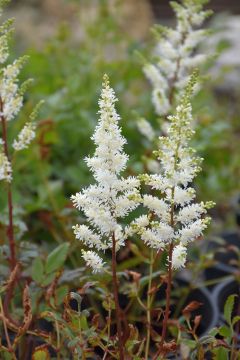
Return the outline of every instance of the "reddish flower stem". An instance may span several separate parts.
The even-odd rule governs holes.
[[[172,286],[172,259],[173,247],[173,243],[171,243],[169,248],[168,257],[168,262],[169,260],[168,267],[167,281],[166,298],[166,306],[164,316],[162,332],[160,345],[159,349],[155,355],[153,359],[153,360],[157,359],[159,355],[163,353],[163,347],[167,332],[167,325],[169,317],[170,311],[171,290]]]
[[[113,232],[112,237],[112,270],[113,288],[114,296],[115,308],[116,320],[117,328],[118,340],[119,356],[120,360],[124,360],[124,353],[122,336],[121,315],[121,311],[119,303],[118,294],[118,282],[117,277],[116,266],[117,262],[116,261],[116,242],[115,235]]]
[[[8,183],[7,195],[8,199],[8,222],[7,235],[9,243],[10,255],[10,261],[9,259],[11,271],[15,268],[16,264],[16,258],[15,243],[14,236],[13,215],[13,211],[12,192],[11,183]],[[5,117],[2,115],[0,117],[1,118],[2,126],[2,137],[4,142],[3,146],[5,155],[10,163],[11,165],[11,161],[9,155],[7,139],[7,130],[6,121]],[[3,111],[3,103],[1,97],[0,98],[0,112],[2,113]]]

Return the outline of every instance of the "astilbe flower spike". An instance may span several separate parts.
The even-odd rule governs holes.
[[[120,118],[115,109],[116,98],[113,90],[109,85],[108,77],[105,74],[101,96],[99,103],[100,110],[99,111],[100,118],[92,139],[96,145],[96,149],[93,157],[87,157],[85,160],[93,175],[96,183],[86,188],[71,197],[75,207],[84,212],[88,221],[88,225],[83,224],[73,226],[75,236],[89,248],[106,251],[104,250],[112,248],[112,234],[114,233],[116,240],[117,249],[124,245],[125,233],[124,228],[118,220],[126,216],[138,206],[140,198],[139,191],[140,181],[134,177],[123,178],[120,174],[126,167],[128,157],[123,151],[123,147],[126,142],[122,135],[118,123]]]
[[[0,145],[0,180],[7,182],[8,214],[9,222],[7,232],[7,236],[9,240],[10,254],[10,262],[12,270],[16,265],[15,242],[14,235],[13,212],[12,192],[11,183],[13,177],[12,174],[11,152],[8,142],[8,127],[12,122],[16,118],[23,106],[23,96],[32,80],[30,79],[21,84],[19,81],[19,75],[27,59],[26,55],[10,63],[8,62],[10,53],[9,46],[9,42],[13,29],[12,27],[13,23],[13,19],[7,19],[0,27],[0,124],[1,128]],[[31,123],[29,121],[20,132],[17,138],[12,144],[14,149],[18,151],[27,148],[35,136],[35,125]],[[41,101],[35,108],[30,116],[30,121],[32,122],[36,118]],[[2,15],[3,7],[10,1],[6,0],[0,0],[0,16]]]
[[[146,174],[141,176],[143,181],[150,186],[151,190],[157,192],[160,196],[147,194],[143,196],[143,205],[148,209],[151,216],[147,216],[141,217],[133,222],[129,232],[138,232],[143,240],[149,247],[157,250],[166,249],[172,244],[173,255],[171,260],[173,269],[178,269],[185,266],[187,251],[187,245],[201,235],[206,228],[211,218],[204,216],[208,209],[215,205],[211,202],[205,202],[195,203],[195,190],[191,186],[192,181],[201,169],[200,165],[203,160],[195,155],[195,150],[188,145],[194,133],[192,126],[192,110],[189,98],[196,80],[196,75],[194,74],[189,82],[187,90],[173,116],[169,116],[170,125],[167,132],[167,136],[159,138],[159,149],[154,152],[160,163],[160,173],[154,174]]]
[[[155,31],[157,40],[157,44],[154,53],[154,57],[153,61],[145,64],[143,69],[146,76],[150,82],[153,88],[152,93],[152,100],[155,110],[158,115],[166,115],[170,113],[174,96],[179,94],[181,95],[188,82],[193,69],[203,64],[209,57],[208,55],[196,53],[196,49],[201,42],[208,36],[209,30],[200,28],[204,21],[212,12],[208,10],[203,10],[203,5],[208,1],[198,0],[182,0],[180,4],[172,0],[171,5],[175,13],[177,22],[175,29],[162,26],[156,26]]]

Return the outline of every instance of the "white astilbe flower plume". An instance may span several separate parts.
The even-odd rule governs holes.
[[[26,123],[23,128],[18,135],[18,138],[14,140],[13,144],[13,148],[17,151],[28,148],[29,145],[35,137],[36,136],[35,131],[36,127],[35,124],[31,123]]]
[[[82,250],[82,257],[85,261],[87,266],[91,267],[93,272],[93,273],[97,273],[102,271],[104,267],[104,263],[105,264],[99,256],[98,254],[93,251],[86,251]]]
[[[148,246],[157,250],[166,249],[171,245],[173,251],[172,264],[175,270],[176,269],[184,266],[186,258],[186,245],[201,236],[210,219],[202,216],[206,214],[207,209],[215,205],[211,202],[203,203],[194,203],[195,191],[190,185],[197,174],[201,170],[200,165],[202,159],[195,156],[193,149],[189,147],[189,142],[194,133],[191,126],[192,118],[192,111],[189,99],[196,81],[196,74],[194,73],[190,80],[185,94],[176,110],[175,115],[169,116],[170,126],[169,125],[167,136],[159,138],[159,150],[154,152],[159,161],[160,169],[159,174],[143,175],[141,177],[145,184],[149,185],[153,194],[155,189],[160,192],[160,196],[152,195],[143,195],[143,204],[149,211],[149,215],[145,224],[138,218],[132,223],[130,233],[137,232]]]
[[[11,165],[7,157],[2,150],[1,148],[0,151],[0,180],[4,180],[8,182],[11,182],[12,178],[12,170]]]
[[[181,95],[189,79],[193,69],[203,64],[209,56],[202,54],[196,54],[196,49],[201,42],[205,39],[209,32],[208,30],[199,29],[202,25],[204,21],[211,13],[211,11],[204,11],[203,6],[206,1],[198,0],[183,0],[179,3],[174,1],[170,3],[176,15],[176,28],[174,29],[162,26],[156,26],[155,30],[157,42],[153,56],[153,61],[145,64],[143,68],[145,75],[152,85],[152,100],[155,110],[158,115],[166,115],[170,113],[173,100],[177,99],[178,95]]]
[[[172,267],[177,270],[184,267],[185,265],[187,253],[187,248],[184,246],[180,244],[174,247],[172,255]]]
[[[26,56],[21,57],[12,63],[8,63],[9,53],[9,42],[13,29],[12,27],[13,23],[13,19],[7,19],[0,27],[0,121],[2,124],[2,138],[0,141],[0,145],[4,145],[3,149],[0,154],[0,180],[4,180],[8,182],[12,181],[11,155],[7,141],[8,135],[8,122],[14,119],[20,111],[23,105],[23,96],[32,80],[30,79],[19,85],[19,74],[27,59]],[[13,146],[15,150],[21,150],[27,148],[30,143],[35,136],[35,124],[27,123],[19,134],[16,140],[14,141]],[[35,118],[41,102],[35,107],[35,108],[30,117],[31,123]],[[2,14],[3,7],[9,0],[0,0],[0,17]]]
[[[92,138],[96,146],[94,155],[85,159],[88,166],[92,172],[96,182],[75,195],[71,197],[74,206],[84,213],[88,221],[88,225],[76,225],[73,227],[76,238],[83,242],[86,246],[100,250],[105,250],[112,247],[112,236],[116,238],[117,249],[124,244],[125,235],[125,230],[118,220],[126,216],[137,207],[140,201],[139,188],[140,184],[139,180],[133,177],[123,178],[120,174],[126,167],[128,157],[123,151],[123,147],[126,142],[121,133],[121,130],[118,125],[120,118],[116,111],[115,106],[116,99],[114,91],[110,86],[108,78],[105,74],[101,96],[99,103],[99,121]]]

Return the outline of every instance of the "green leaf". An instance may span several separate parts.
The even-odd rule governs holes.
[[[232,333],[231,329],[228,327],[228,326],[224,325],[220,327],[219,332],[220,335],[226,338],[231,337]]]
[[[64,285],[60,287],[56,290],[56,301],[57,305],[61,305],[63,303],[64,299],[68,293],[69,289],[68,290],[68,286]]]
[[[191,349],[194,349],[196,347],[197,343],[195,340],[187,339],[188,338],[184,338],[182,339],[182,343],[183,343]]]
[[[56,248],[48,255],[45,268],[46,273],[48,274],[61,268],[61,267],[64,263],[66,259],[69,247],[69,243],[65,243],[60,245]]]
[[[219,328],[214,327],[216,328],[214,328],[209,331],[209,335],[215,337],[216,333],[217,335],[219,330],[217,329]]]
[[[204,336],[203,336],[199,339],[199,343],[204,344],[209,344],[214,342],[215,341],[215,337],[209,334]]]
[[[214,355],[213,360],[229,360],[228,354],[229,350],[223,347],[219,347],[215,349],[214,348],[213,353]]]
[[[240,322],[240,316],[235,316],[232,321],[232,326],[234,326],[239,320]]]
[[[52,283],[56,275],[56,273],[50,273],[52,274],[48,274],[44,276],[44,278],[41,283],[42,286],[47,286]]]
[[[85,316],[81,314],[80,317],[81,328],[84,330],[87,330],[88,328],[88,324],[86,316]]]
[[[35,258],[32,264],[32,279],[37,283],[41,284],[42,280],[43,282],[44,272],[44,266],[42,260],[38,257],[36,258]]]
[[[35,350],[33,355],[32,358],[34,360],[50,360],[50,355],[47,348],[43,348],[41,349],[37,349]]]
[[[234,304],[235,297],[238,295],[233,294],[229,296],[224,306],[224,316],[226,320],[229,323],[227,324],[231,324],[232,313]]]

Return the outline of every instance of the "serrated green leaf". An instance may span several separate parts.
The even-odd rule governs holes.
[[[52,282],[54,279],[56,275],[55,273],[50,273],[52,274],[45,275],[42,281],[41,280],[41,285],[43,286],[47,286],[52,283]]]
[[[217,333],[218,334],[219,329],[218,328],[214,328],[209,331],[209,335],[214,337]]]
[[[229,360],[228,354],[229,350],[223,347],[219,347],[213,350],[213,356],[214,354],[213,360]]]
[[[235,316],[232,321],[232,326],[234,326],[239,320],[240,322],[240,316]]]
[[[59,305],[63,303],[65,297],[68,293],[69,290],[67,285],[64,285],[60,287],[56,290],[56,301],[57,305]]]
[[[69,247],[69,243],[65,243],[60,245],[56,248],[48,255],[45,268],[46,273],[48,274],[61,268],[61,267],[64,263],[66,259]]]
[[[230,328],[228,326],[224,325],[220,327],[219,332],[220,335],[226,338],[231,337],[232,333]]]
[[[32,264],[32,279],[37,283],[41,284],[42,280],[43,282],[44,274],[44,266],[42,260],[38,257],[36,258],[35,258]]]
[[[199,340],[200,343],[202,344],[206,344],[213,343],[215,340],[214,336],[213,336],[209,334],[209,335],[202,336]]]
[[[224,306],[224,317],[228,323],[229,324],[231,324],[232,313],[234,304],[235,297],[238,295],[233,294],[229,296]]]
[[[185,339],[187,338],[183,339],[182,338],[182,343],[183,343],[189,347],[190,349],[194,349],[195,348],[197,343],[196,342],[195,340]]]
[[[68,342],[68,346],[69,348],[74,347],[78,344],[80,340],[79,341],[79,337],[77,337]]]

